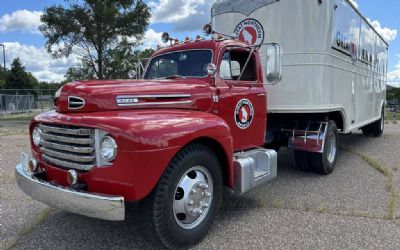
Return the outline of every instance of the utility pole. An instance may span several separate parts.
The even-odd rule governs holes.
[[[5,46],[2,44],[0,44],[1,47],[2,45],[3,49],[3,66],[4,70],[6,70],[6,66],[5,51]]]

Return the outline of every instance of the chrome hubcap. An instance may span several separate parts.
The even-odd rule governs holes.
[[[333,163],[335,159],[336,155],[336,150],[337,152],[336,145],[336,137],[334,133],[332,131],[329,135],[329,141],[326,146],[327,146],[327,148],[328,158],[327,158],[329,163]]]
[[[185,229],[191,229],[199,225],[205,218],[211,205],[213,197],[213,183],[211,175],[207,169],[201,166],[197,166],[188,170],[181,178],[176,187],[173,205],[173,211],[175,220],[179,226]]]

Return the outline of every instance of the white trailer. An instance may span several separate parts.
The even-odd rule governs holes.
[[[282,78],[280,83],[276,85],[265,85],[268,93],[267,107],[271,123],[272,114],[313,114],[332,114],[340,132],[347,133],[354,129],[362,129],[366,133],[370,133],[372,129],[368,125],[381,120],[385,103],[386,93],[388,45],[370,24],[348,0],[259,0],[255,1],[239,0],[219,0],[212,6],[211,21],[213,29],[226,34],[235,34],[241,40],[251,44],[257,44],[276,43],[280,44],[283,52],[282,61]]]

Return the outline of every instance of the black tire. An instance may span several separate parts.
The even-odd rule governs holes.
[[[385,116],[385,112],[384,108],[382,108],[381,113],[381,118],[377,121],[371,124],[371,131],[373,136],[376,137],[380,137],[383,133],[384,129],[384,125],[385,121],[384,120]]]
[[[375,137],[380,137],[383,133],[384,129],[384,125],[385,111],[383,107],[381,113],[381,118],[373,123],[367,125],[361,128],[362,131],[365,136],[369,136],[372,135]]]
[[[180,249],[187,248],[198,243],[208,232],[212,224],[213,220],[219,209],[222,196],[223,184],[223,179],[220,165],[215,153],[205,146],[197,144],[193,144],[188,146],[178,153],[170,163],[151,194],[142,201],[140,205],[140,211],[146,235],[150,240],[154,240],[162,246],[169,249]],[[187,225],[180,221],[179,216],[184,214],[175,214],[175,204],[179,198],[183,200],[183,189],[179,190],[178,184],[183,183],[184,177],[194,175],[191,170],[197,166],[201,166],[204,172],[207,172],[211,178],[212,193],[207,211],[198,217],[203,216],[201,221],[192,228],[185,228],[180,225]],[[199,197],[205,197],[205,191],[201,196],[199,191]],[[189,195],[196,195],[189,192],[185,193]],[[187,215],[194,216],[188,212]],[[187,200],[185,196],[185,205]],[[196,204],[202,204],[201,200],[200,202]],[[194,185],[191,187],[198,187]]]
[[[296,165],[300,171],[308,172],[312,170],[311,164],[309,160],[309,157],[310,153],[308,152],[295,150],[294,153]]]
[[[331,120],[328,124],[327,134],[326,137],[324,149],[323,153],[310,153],[310,162],[315,173],[325,175],[331,174],[334,170],[336,164],[338,152],[338,131],[335,122]]]

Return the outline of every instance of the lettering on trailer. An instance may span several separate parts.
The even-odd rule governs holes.
[[[252,18],[250,18],[242,21],[238,24],[234,30],[234,33],[239,40],[246,43],[250,45],[259,45],[263,44],[264,40],[265,34],[263,27],[260,22]]]
[[[338,31],[336,37],[336,43],[337,47],[338,47],[349,53],[350,57],[351,56],[353,63],[355,63],[357,62],[357,58],[358,52],[357,45],[353,42],[347,37],[343,35],[340,31]]]
[[[241,129],[246,129],[251,125],[254,115],[254,109],[252,103],[247,99],[241,99],[237,104],[235,109],[234,116],[235,121],[237,126]]]

